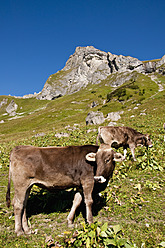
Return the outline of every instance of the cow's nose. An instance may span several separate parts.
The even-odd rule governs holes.
[[[107,180],[102,176],[94,176],[95,181],[99,183],[103,183]]]

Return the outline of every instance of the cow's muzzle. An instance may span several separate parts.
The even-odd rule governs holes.
[[[94,176],[94,178],[95,182],[99,183],[103,183],[107,181],[106,180],[103,176]]]

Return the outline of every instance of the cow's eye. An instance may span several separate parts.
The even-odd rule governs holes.
[[[105,164],[109,163],[110,159],[105,159]]]

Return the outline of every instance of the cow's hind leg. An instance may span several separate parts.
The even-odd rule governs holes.
[[[80,193],[81,192],[77,192],[74,197],[73,204],[70,212],[67,218],[68,226],[71,227],[72,227],[73,223],[73,221],[76,210],[80,205],[82,201],[82,197]]]
[[[13,203],[14,208],[15,222],[15,231],[18,237],[19,236],[24,234],[24,226],[26,230],[26,225],[28,225],[24,223],[26,222],[27,224],[27,220],[25,216],[26,214],[26,207],[25,203],[27,203],[28,193],[27,186],[26,188],[22,188],[20,187],[19,189],[15,189],[15,193]]]
[[[16,190],[15,189],[15,193],[13,203],[15,219],[15,231],[18,237],[19,236],[24,234],[24,232],[22,226],[22,219],[24,207],[24,200],[25,194],[22,194],[22,190],[21,189],[21,193]]]
[[[22,219],[22,226],[25,233],[26,234],[31,234],[32,233],[30,228],[29,228],[26,215],[26,211],[27,201],[30,194],[30,191],[32,187],[30,187],[26,192],[24,204],[23,214]]]

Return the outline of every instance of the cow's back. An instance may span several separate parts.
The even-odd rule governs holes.
[[[99,132],[99,136],[100,134],[101,138],[105,144],[109,144],[111,145],[116,142],[117,144],[121,144],[126,142],[128,138],[127,133],[125,128],[121,127],[115,127],[108,126],[104,127],[100,127]]]

